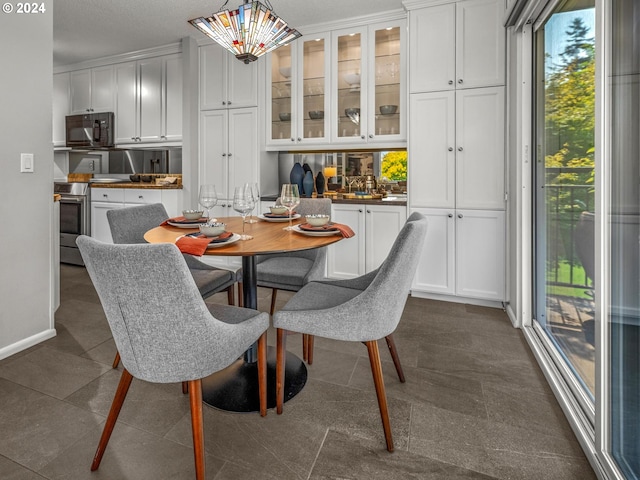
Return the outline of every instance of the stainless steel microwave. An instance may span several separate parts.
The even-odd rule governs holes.
[[[103,113],[95,113],[66,116],[66,145],[69,147],[100,148],[110,147],[114,146],[114,112],[105,112]]]

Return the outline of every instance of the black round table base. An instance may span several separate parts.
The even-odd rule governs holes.
[[[202,392],[203,402],[208,405],[222,410],[234,412],[254,412],[259,411],[259,400],[257,363],[246,363],[244,356],[225,369],[202,380]],[[303,360],[288,351],[286,355],[285,384],[284,402],[288,401],[301,391],[307,381],[307,370]],[[274,408],[276,404],[276,395],[275,391],[276,379],[276,349],[268,346],[267,363],[267,408]]]

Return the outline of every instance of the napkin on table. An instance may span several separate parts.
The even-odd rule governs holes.
[[[350,238],[356,235],[354,231],[347,225],[338,223],[330,223],[323,226],[317,227],[312,226],[308,223],[303,223],[305,224],[300,224],[300,228],[310,231],[334,230],[338,230],[344,238]]]
[[[208,237],[204,235],[192,236],[188,236],[186,235],[180,238],[176,241],[176,245],[182,253],[198,256],[202,256],[205,252],[210,243],[220,243],[225,241],[234,234],[231,232],[225,232],[216,237]]]

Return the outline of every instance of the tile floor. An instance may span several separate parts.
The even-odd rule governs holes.
[[[386,452],[365,346],[316,339],[314,364],[309,367],[309,381],[301,393],[287,404],[281,417],[271,409],[267,416],[228,413],[204,407],[207,478],[218,480],[249,479],[515,479],[587,479],[595,477],[519,330],[512,328],[504,312],[493,309],[410,298],[395,337],[408,382],[400,385],[388,354],[381,348],[396,452]],[[0,478],[5,480],[66,479],[153,480],[194,478],[188,397],[181,394],[180,385],[155,385],[134,380],[99,471],[91,473],[89,467],[121,372],[111,369],[115,348],[97,296],[83,267],[61,266],[61,305],[56,315],[57,337],[0,362]],[[302,346],[296,335],[289,337],[288,346],[299,355]],[[268,310],[269,290],[260,290],[260,310]],[[216,295],[210,301],[226,301],[225,295]],[[287,294],[279,294],[279,301],[286,302]],[[270,331],[270,344],[276,336]]]

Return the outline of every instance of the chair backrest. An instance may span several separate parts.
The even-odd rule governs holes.
[[[164,205],[160,203],[151,204],[114,209],[107,211],[107,218],[114,243],[119,244],[127,244],[146,243],[144,239],[144,234],[152,228],[156,227],[169,218]]]
[[[300,203],[295,209],[296,212],[303,216],[306,215],[318,214],[322,214],[331,215],[331,200],[328,198],[300,198]],[[280,204],[280,197],[278,197],[275,204]]]
[[[172,244],[129,244],[123,245],[102,243],[88,236],[79,236],[77,243],[89,274],[99,296],[124,366],[135,377],[152,382],[169,383],[205,377],[211,373],[212,357],[226,350],[224,336],[217,333],[228,327],[210,314],[178,248]]]
[[[375,277],[364,291],[350,301],[360,303],[360,310],[366,311],[367,322],[372,338],[383,338],[395,330],[401,317],[417,267],[427,230],[427,219],[422,214],[415,212],[410,216],[398,235],[392,246],[389,254],[378,269]]]

